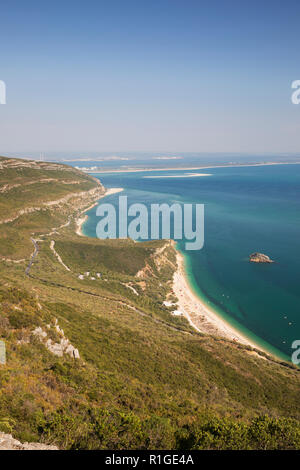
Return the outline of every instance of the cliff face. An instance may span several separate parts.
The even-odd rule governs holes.
[[[270,257],[266,255],[261,253],[254,253],[249,256],[250,263],[251,262],[258,263],[273,263],[274,261],[269,258]]]

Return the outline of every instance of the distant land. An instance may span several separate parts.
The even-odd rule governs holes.
[[[123,165],[123,162],[131,166],[145,168],[161,167],[165,162],[172,163],[176,167],[196,167],[222,165],[241,164],[268,163],[269,162],[276,163],[291,163],[300,162],[300,153],[269,153],[253,154],[230,152],[223,153],[189,152],[151,152],[147,151],[133,152],[129,151],[111,152],[99,152],[95,151],[91,152],[80,151],[49,151],[48,153],[46,148],[39,151],[30,151],[16,154],[9,152],[5,153],[7,157],[52,161],[74,164],[76,162],[82,163],[101,162],[101,166],[118,167]]]
[[[189,167],[183,167],[185,166],[177,167],[170,167],[158,168],[149,166],[144,168],[130,167],[122,167],[114,169],[109,169],[95,166],[91,167],[81,167],[74,165],[76,169],[79,169],[84,172],[93,173],[99,172],[103,173],[108,172],[136,172],[155,171],[188,170],[186,171],[196,170],[211,169],[216,168],[237,167],[258,166],[279,165],[296,164],[300,164],[300,160],[293,162],[274,162],[270,161],[254,163],[231,163],[220,165],[212,165]]]

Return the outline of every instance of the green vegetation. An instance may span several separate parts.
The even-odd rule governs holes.
[[[123,274],[134,275],[145,266],[147,259],[155,250],[152,243],[147,242],[143,244],[125,240],[121,240],[117,243],[111,240],[100,241],[95,243],[95,240],[87,238],[83,240],[59,240],[56,245],[60,254],[62,252],[66,264],[75,270],[79,268],[84,271],[96,271],[100,269],[114,273]]]
[[[54,227],[58,227],[67,221],[69,216],[73,216],[76,207],[81,208],[80,201],[86,208],[93,198],[87,194],[84,199],[77,194],[97,189],[99,197],[103,189],[94,178],[68,166],[52,163],[34,162],[18,159],[7,159],[0,156],[0,226],[1,230],[0,237],[0,256],[18,259],[29,256],[32,246],[30,240],[32,234],[38,235],[48,232]]]
[[[181,317],[172,316],[162,302],[171,291],[171,280],[176,261],[173,247],[169,242],[134,243],[130,241],[101,241],[75,236],[74,222],[47,237],[48,223],[38,211],[34,227],[44,234],[39,242],[39,253],[27,277],[24,272],[30,256],[24,262],[16,263],[6,260],[0,261],[0,338],[6,342],[7,364],[0,367],[0,431],[8,432],[21,441],[36,441],[54,444],[66,449],[300,449],[299,369],[227,340],[199,334]],[[54,355],[33,332],[39,326],[53,342],[59,342],[60,338],[55,326],[56,320],[74,347],[79,350],[80,358],[76,360],[66,354],[61,357]],[[62,207],[50,217],[59,217],[62,225],[75,209]],[[55,249],[70,270],[66,270],[58,261],[50,247],[51,240],[55,240]],[[20,240],[28,235],[25,219],[18,232]],[[29,253],[33,252],[33,245],[28,239]]]

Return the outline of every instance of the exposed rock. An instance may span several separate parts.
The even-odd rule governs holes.
[[[69,339],[65,337],[64,332],[59,326],[56,319],[54,327],[57,332],[61,337],[60,342],[56,343],[49,338],[47,340],[48,334],[41,327],[37,327],[32,333],[39,338],[41,342],[43,342],[48,350],[53,354],[57,356],[62,357],[65,353],[75,359],[80,359],[79,351],[70,343]],[[50,326],[48,324],[48,329]]]
[[[27,443],[29,442],[22,443],[19,441],[13,438],[12,435],[0,432],[0,450],[59,450],[56,446],[37,443]]]
[[[79,359],[80,357],[78,350],[70,343],[68,339],[64,338],[62,338],[60,342],[61,343],[55,343],[50,339],[47,340],[45,346],[46,344],[47,349],[55,355],[61,357],[65,354],[66,354],[76,359]]]
[[[266,255],[261,253],[254,253],[249,256],[249,258],[250,262],[259,263],[272,263],[275,262]]]
[[[47,333],[43,331],[41,327],[37,327],[33,332],[33,334],[41,339],[41,340],[47,337]]]

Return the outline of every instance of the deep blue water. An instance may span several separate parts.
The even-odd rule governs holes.
[[[205,243],[202,250],[185,252],[183,244],[179,242],[179,247],[185,254],[188,272],[193,287],[201,297],[231,323],[269,351],[288,359],[292,354],[291,343],[300,337],[300,165],[273,165],[275,166],[216,168],[200,171],[212,174],[212,176],[187,178],[143,178],[158,175],[185,174],[183,170],[178,171],[98,174],[97,176],[106,187],[123,187],[129,203],[138,202],[149,204],[157,202],[188,202],[205,204]],[[264,252],[277,262],[269,265],[248,263],[249,254],[256,251]],[[85,235],[96,236],[95,229],[99,219],[95,214],[95,208],[87,213],[90,217],[84,227]],[[101,201],[117,203],[120,193],[108,197]]]

